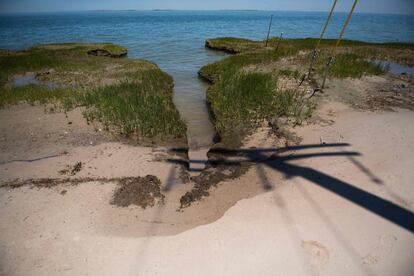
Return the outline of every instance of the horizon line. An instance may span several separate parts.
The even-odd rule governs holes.
[[[195,12],[215,12],[219,11],[238,12],[290,12],[313,13],[327,13],[330,11],[314,10],[316,11],[294,10],[276,10],[268,9],[270,10],[260,9],[205,9],[201,10],[193,9],[87,9],[83,10],[65,10],[43,11],[20,11],[0,12],[0,15],[25,14],[33,14],[52,13],[91,12],[165,12],[172,11]],[[414,15],[413,13],[397,13],[375,12],[356,12],[353,14],[366,14],[389,15],[403,15],[410,16]],[[346,13],[349,11],[336,11],[336,13]]]

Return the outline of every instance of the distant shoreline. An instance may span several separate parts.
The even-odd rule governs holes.
[[[189,10],[175,9],[122,9],[118,10],[106,9],[100,10],[79,10],[57,11],[20,11],[4,12],[0,12],[0,16],[20,15],[24,15],[31,14],[29,15],[38,14],[54,14],[77,13],[100,12],[248,12],[285,13],[310,13],[308,14],[317,13],[329,13],[326,11],[317,11],[285,10],[271,10],[249,9],[233,9],[199,10],[195,10],[187,9]],[[409,17],[414,15],[407,13],[385,13],[363,12],[355,12],[354,14],[358,14],[362,15],[366,14],[373,15],[384,15],[405,16]],[[336,14],[342,14],[347,13],[347,11],[337,11]]]

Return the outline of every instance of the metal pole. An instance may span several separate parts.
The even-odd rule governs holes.
[[[275,52],[277,52],[279,48],[279,46],[283,36],[283,31],[280,35],[277,45],[276,50],[275,48]]]
[[[313,52],[310,65],[307,77],[308,81],[309,80],[311,79],[311,76],[314,64],[317,58],[317,51],[316,47],[313,51]]]
[[[351,10],[344,25],[339,37],[336,43],[335,47],[333,51],[333,56],[337,55],[336,54],[336,51],[342,39],[344,33],[352,16],[352,15],[359,0],[355,0]]]
[[[332,15],[337,3],[337,0],[334,0],[334,2],[332,6],[329,14],[327,18],[324,26],[319,39],[313,51],[311,62],[308,73],[307,78],[308,79],[312,78],[311,77],[313,67],[315,62],[317,58],[317,51],[323,38]]]
[[[328,62],[326,67],[323,81],[321,89],[322,90],[324,89],[327,76],[329,74],[330,68],[336,55],[337,49],[343,37],[345,31],[351,18],[357,4],[359,0],[355,0],[350,12],[348,15],[347,19],[342,29],[339,37],[333,50],[331,57],[329,57]]]
[[[268,43],[271,27],[272,23],[273,15],[271,15],[269,26],[267,35],[265,47],[269,46],[268,45]]]
[[[334,58],[333,57],[329,57],[325,70],[323,80],[322,85],[320,90],[323,91],[324,87],[325,87],[326,79],[329,73]]]
[[[337,0],[335,0],[333,4],[330,12],[325,23],[323,30],[321,34],[318,42],[316,46],[315,45],[315,49],[318,49],[323,38],[326,31],[327,27],[329,23],[334,10],[337,3]]]

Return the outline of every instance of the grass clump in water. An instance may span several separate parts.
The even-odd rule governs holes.
[[[206,47],[211,49],[218,50],[222,50],[231,53],[239,53],[248,50],[256,49],[261,46],[259,45],[253,41],[248,39],[229,37],[224,37],[222,38],[210,39],[206,41]]]

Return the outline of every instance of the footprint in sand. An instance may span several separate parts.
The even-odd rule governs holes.
[[[322,244],[316,241],[302,241],[302,248],[304,249],[306,256],[306,263],[310,273],[310,275],[319,275],[322,269],[325,267],[329,260],[329,252],[327,248]]]
[[[381,236],[380,236],[376,245],[372,248],[371,253],[366,254],[362,259],[363,263],[365,264],[372,265],[381,261],[382,260],[387,258],[392,252],[394,245],[397,241],[397,237],[396,237],[392,235],[383,235]]]

